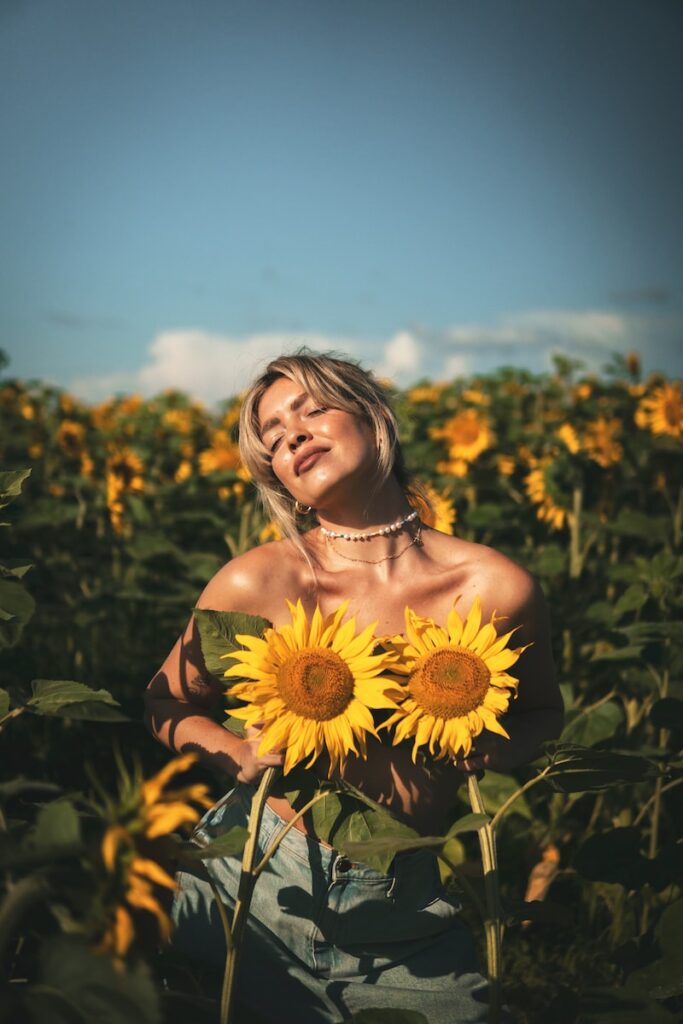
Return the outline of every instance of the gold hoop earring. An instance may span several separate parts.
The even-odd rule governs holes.
[[[301,515],[306,515],[310,514],[313,509],[313,506],[306,506],[301,504],[297,499],[295,502],[295,512]]]

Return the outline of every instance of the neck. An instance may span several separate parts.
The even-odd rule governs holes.
[[[327,506],[316,508],[316,514],[320,525],[331,531],[338,532],[361,533],[371,532],[393,523],[402,518],[412,510],[403,491],[393,475],[380,489],[377,493],[370,495],[349,494]],[[372,542],[390,539],[385,537],[372,538]]]

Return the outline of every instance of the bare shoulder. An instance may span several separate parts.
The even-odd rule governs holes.
[[[435,536],[433,553],[449,575],[452,573],[457,581],[457,591],[462,597],[463,609],[467,610],[476,596],[480,598],[484,615],[489,618],[492,612],[511,617],[526,616],[531,612],[539,612],[546,607],[542,590],[536,578],[525,568],[503,553],[489,546],[468,541],[461,538],[439,534]]]
[[[228,562],[215,574],[204,589],[197,602],[197,607],[208,608],[220,611],[239,611],[272,619],[273,609],[281,595],[295,593],[301,569],[301,560],[296,558],[291,543],[285,540],[267,543],[251,549]]]

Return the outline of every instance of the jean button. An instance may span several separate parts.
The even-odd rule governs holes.
[[[337,860],[336,867],[338,872],[344,873],[350,870],[352,863],[347,857],[343,856]]]

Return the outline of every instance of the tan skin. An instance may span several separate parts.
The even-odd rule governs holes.
[[[309,566],[289,540],[263,545],[227,563],[207,585],[197,603],[198,607],[260,615],[278,627],[292,621],[285,601],[300,598],[310,618],[317,601],[326,615],[347,598],[359,629],[376,622],[377,635],[404,632],[404,606],[443,623],[458,594],[458,612],[464,617],[478,593],[482,603],[482,623],[494,613],[508,617],[498,630],[518,627],[513,646],[530,645],[510,672],[519,678],[518,696],[502,721],[511,739],[483,732],[469,758],[452,765],[439,762],[412,764],[412,740],[396,748],[369,740],[367,761],[349,757],[344,777],[425,834],[439,829],[466,770],[487,766],[504,773],[534,758],[542,741],[558,737],[562,724],[562,702],[554,673],[547,608],[540,588],[530,574],[498,551],[423,527],[420,546],[411,543],[417,531],[408,525],[397,535],[377,537],[365,543],[326,539],[317,527],[303,537],[316,568],[317,585]],[[344,532],[366,532],[395,521],[410,510],[400,486],[393,475],[369,498],[369,491],[377,478],[375,440],[366,421],[344,410],[320,407],[294,381],[280,377],[265,392],[258,407],[263,442],[271,454],[273,471],[296,500],[314,507],[320,524]],[[146,694],[147,724],[158,739],[177,752],[198,751],[205,764],[242,782],[256,783],[268,765],[282,765],[282,753],[259,755],[257,730],[240,740],[211,719],[210,711],[221,704],[224,690],[207,675],[193,618],[150,683]],[[285,796],[272,796],[268,803],[286,820],[294,813]],[[314,448],[324,451],[301,462]],[[310,834],[310,823],[299,825]],[[349,561],[361,557],[374,562]]]

